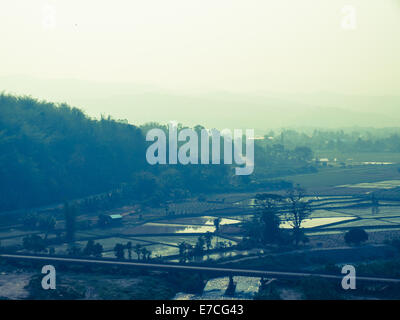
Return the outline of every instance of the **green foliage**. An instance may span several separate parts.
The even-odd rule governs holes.
[[[188,243],[185,242],[185,241],[178,243],[179,252],[180,262],[185,262],[190,260],[193,256],[193,246]]]
[[[304,232],[302,228],[302,224],[304,220],[308,218],[311,214],[312,210],[311,206],[309,202],[304,200],[305,194],[305,190],[298,186],[297,186],[288,190],[285,197],[285,203],[287,210],[286,218],[290,225],[292,226],[294,243],[297,245],[301,242],[305,243],[309,241]]]
[[[150,259],[152,252],[145,247],[144,248],[141,244],[137,244],[132,248],[132,246],[131,242],[128,242],[125,247],[128,251],[128,255],[130,260],[131,258],[131,250],[134,249],[132,250],[136,253],[138,261],[139,260],[150,260]]]
[[[64,104],[55,104],[31,98],[0,94],[0,195],[0,211],[28,208],[78,199],[80,209],[85,212],[93,212],[139,201],[152,206],[159,206],[167,200],[181,199],[194,195],[206,195],[213,192],[236,190],[245,191],[262,187],[271,190],[276,190],[291,186],[287,181],[269,181],[269,177],[274,177],[295,172],[308,172],[309,162],[312,152],[304,146],[291,151],[276,143],[272,145],[266,142],[256,142],[256,173],[250,177],[235,177],[232,165],[209,165],[187,166],[178,164],[172,168],[168,166],[150,166],[145,159],[146,147],[151,143],[145,141],[145,133],[152,128],[169,129],[157,123],[152,123],[139,127],[104,117],[99,120],[91,119],[80,110]],[[196,130],[202,128],[196,125]]]
[[[305,299],[310,300],[335,300],[342,299],[340,283],[334,282],[319,278],[314,277],[310,277],[298,281],[296,285],[302,293]]]
[[[126,246],[125,246],[127,250],[128,254],[128,259],[131,260],[132,258],[132,242],[130,241],[128,242],[127,242]]]
[[[274,280],[273,282],[267,285],[260,285],[259,291],[254,295],[253,299],[256,300],[281,300],[281,299],[278,288]]]
[[[203,236],[199,236],[197,240],[196,244],[194,248],[193,255],[196,256],[202,256],[204,251],[204,247],[206,243],[204,238]]]
[[[205,236],[204,234],[204,239],[207,250],[210,250],[212,248],[212,244],[213,234],[210,232],[206,232]]]
[[[204,287],[206,283],[206,278],[204,274],[192,272],[169,272],[165,277],[170,286],[176,290],[176,292],[182,292],[195,294],[199,294],[203,292]]]
[[[283,239],[283,233],[280,227],[280,219],[278,215],[279,211],[277,205],[278,199],[275,199],[275,196],[268,197],[268,194],[258,194],[256,197],[256,203],[258,207],[258,213],[248,222],[244,224],[245,232],[251,242],[255,245],[261,245],[274,244],[281,243]]]
[[[142,245],[140,244],[136,244],[134,248],[134,250],[137,256],[137,260],[140,260],[142,252]]]
[[[0,94],[0,193],[4,196],[0,197],[0,211],[36,206],[47,203],[61,202],[65,199],[70,199],[101,192],[111,189],[144,166],[144,138],[140,129],[134,126],[117,122],[109,118],[98,121],[91,119],[78,109],[69,107],[65,104],[55,104],[36,100],[29,97],[17,97],[9,95]]]
[[[297,186],[288,190],[285,196],[267,193],[257,194],[255,198],[255,203],[259,213],[251,220],[243,225],[247,236],[242,244],[243,246],[252,247],[259,245],[276,244],[285,244],[289,242],[287,231],[280,228],[281,221],[279,215],[282,210],[285,210],[286,219],[292,227],[292,238],[297,246],[300,242],[306,243],[308,239],[305,235],[301,226],[303,221],[311,214],[311,207],[308,202],[304,201],[304,190]]]
[[[30,235],[23,238],[23,248],[29,251],[38,252],[45,251],[47,246],[46,240],[39,236],[40,235],[32,234],[34,235]]]
[[[71,244],[73,245],[69,245],[67,249],[67,254],[73,256],[80,256],[82,255],[82,251],[80,247],[75,244]]]
[[[83,250],[83,254],[87,256],[102,257],[103,247],[100,243],[95,243],[94,240],[89,240],[87,243],[86,247]]]
[[[145,247],[144,246],[141,250],[142,259],[146,261],[150,260],[150,259],[152,252]]]
[[[215,227],[215,232],[218,233],[219,231],[221,219],[220,217],[216,217],[218,218],[214,219],[213,223]]]
[[[122,260],[125,258],[125,254],[124,250],[125,248],[123,244],[119,243],[117,243],[114,248],[114,252],[117,259]]]
[[[346,243],[349,244],[354,244],[359,245],[359,244],[368,240],[368,235],[364,229],[360,227],[361,228],[356,228],[352,229],[345,233],[344,238]]]
[[[355,265],[358,274],[362,275],[371,276],[389,277],[394,278],[400,278],[400,262],[399,258],[386,261],[370,261],[362,263]]]

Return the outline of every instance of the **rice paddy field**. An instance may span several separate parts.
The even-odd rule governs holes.
[[[258,291],[260,284],[260,278],[252,277],[236,276],[232,280],[236,283],[235,296],[234,298],[230,298],[225,295],[229,282],[229,277],[224,277],[216,278],[208,280],[206,284],[202,294],[200,295],[182,293],[178,293],[173,300],[201,300],[226,299],[224,300],[233,299],[237,300],[246,299],[252,299],[253,297]]]
[[[86,245],[87,241],[91,239],[103,246],[104,251],[103,257],[115,257],[113,249],[117,243],[126,244],[129,240],[133,246],[139,244],[152,252],[151,257],[161,256],[166,258],[171,257],[172,262],[179,253],[179,243],[184,242],[194,246],[199,236],[208,232],[214,234],[215,230],[214,220],[219,217],[221,226],[239,226],[254,216],[245,212],[241,214],[217,216],[213,215],[178,216],[166,219],[161,216],[159,220],[152,222],[146,222],[140,225],[132,225],[128,224],[117,228],[108,230],[97,229],[77,232],[75,245],[82,248]],[[333,237],[355,227],[364,227],[375,233],[379,231],[400,231],[400,203],[393,201],[382,201],[378,209],[374,211],[368,206],[369,200],[357,197],[347,196],[311,196],[306,199],[310,201],[314,209],[310,217],[303,222],[306,233],[312,237]],[[16,229],[12,229],[7,232],[0,231],[0,239],[2,246],[9,246],[21,244],[23,238],[30,232]],[[239,243],[235,238],[239,235],[230,233],[212,237],[212,247],[216,247],[218,242],[224,242],[230,246]],[[211,259],[215,260],[248,254],[241,251],[233,250],[221,253],[212,253],[204,256],[203,260]],[[52,245],[57,254],[66,254],[69,244]],[[389,181],[370,183],[371,186],[397,185],[397,182]],[[284,220],[283,214],[281,228],[291,228],[290,222]],[[185,205],[189,207],[196,207],[193,203]],[[230,202],[232,206],[237,197]],[[132,252],[133,257],[137,256]]]
[[[126,244],[129,240],[133,246],[139,244],[152,252],[152,257],[161,256],[171,260],[179,254],[178,243],[185,242],[194,246],[200,236],[208,232],[214,234],[216,230],[214,222],[218,217],[221,232],[212,238],[212,247],[216,247],[218,241],[236,245],[241,237],[240,226],[253,217],[254,193],[227,194],[209,195],[206,200],[190,199],[175,203],[169,203],[166,208],[143,208],[141,214],[144,218],[140,218],[131,207],[122,207],[111,212],[123,215],[123,224],[110,228],[100,228],[95,225],[87,230],[77,230],[75,244],[83,249],[89,239],[103,245],[103,257],[114,257],[114,248],[117,243]],[[400,186],[400,175],[397,165],[366,164],[352,167],[332,167],[322,168],[316,173],[286,177],[286,179],[299,184],[306,188],[308,195],[305,200],[309,200],[314,209],[310,217],[302,223],[307,233],[311,238],[325,237],[331,241],[337,237],[343,238],[343,233],[353,227],[364,227],[378,239],[378,233],[396,236],[400,230],[400,201],[379,200],[379,208],[372,208],[369,193],[379,190],[391,190]],[[0,228],[0,246],[21,246],[24,236],[35,233],[44,236],[43,232],[36,232],[22,229],[20,225],[10,228]],[[218,259],[248,254],[233,249],[219,253],[210,253],[203,259]],[[52,245],[57,253],[65,253],[68,248],[68,243]],[[281,215],[281,228],[290,228],[290,222],[285,221],[285,215]],[[80,218],[95,221],[97,217],[84,214]],[[55,234],[49,233],[49,239],[55,239]]]
[[[332,236],[338,235],[343,238],[342,233],[353,227],[365,227],[376,233],[380,231],[400,229],[400,203],[392,201],[383,201],[377,212],[366,206],[370,201],[362,198],[346,196],[309,197],[315,209],[309,219],[304,221],[303,226],[311,237]],[[214,220],[219,216],[215,215],[203,215],[205,216],[181,217],[171,218],[145,224],[124,231],[125,235],[121,238],[110,238],[110,243],[107,248],[118,242],[125,242],[129,239],[145,245],[147,249],[152,251],[153,256],[175,256],[179,253],[178,244],[184,242],[195,245],[199,235],[215,231]],[[240,225],[254,216],[246,213],[242,215],[222,216],[220,222],[220,226]],[[233,257],[239,254],[244,256],[248,253],[233,250],[222,253],[213,253],[204,257],[205,260],[210,259],[217,260],[221,258]],[[231,238],[223,240],[223,236],[212,238],[212,246],[216,246],[217,241],[230,241],[233,246],[238,243]],[[283,221],[281,227],[290,229],[290,222]],[[112,256],[114,252],[107,252],[105,256]]]
[[[389,189],[394,188],[400,185],[400,180],[386,180],[388,181],[383,181],[371,182],[354,184],[342,185],[338,186],[338,188],[344,188],[342,187],[351,188],[357,188],[376,189]]]
[[[325,194],[332,195],[337,193],[334,189],[344,189],[341,191],[348,191],[348,195],[354,195],[356,192],[356,188],[351,188],[354,190],[348,190],[350,188],[341,188],[338,186],[343,186],[354,185],[362,183],[373,183],[385,181],[400,180],[400,172],[397,170],[399,165],[363,165],[361,166],[340,168],[342,167],[334,167],[322,168],[316,173],[298,175],[285,177],[285,179],[292,181],[294,184],[298,184],[307,189],[312,189],[313,192],[323,195]],[[363,189],[361,193],[366,192]]]

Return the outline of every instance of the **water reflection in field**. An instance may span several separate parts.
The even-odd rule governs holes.
[[[224,296],[229,283],[229,277],[223,277],[211,279],[208,281],[201,295],[196,295],[183,293],[179,293],[175,296],[174,300],[219,300],[242,299],[252,299],[254,295],[258,292],[260,283],[260,278],[239,276],[234,276],[232,280],[236,283],[236,287],[234,297],[230,297]]]
[[[349,220],[353,220],[357,218],[351,217],[332,217],[330,218],[321,218],[305,219],[302,223],[302,227],[307,228],[311,228],[330,224],[335,223],[341,222]],[[293,226],[291,222],[287,221],[281,223],[280,227],[283,228],[292,228]]]
[[[135,228],[129,233],[134,234],[163,234],[170,233],[168,234],[179,233],[198,233],[215,232],[215,226],[205,225],[187,225],[183,224],[165,223],[159,223],[153,222],[151,223],[147,223],[141,226]]]
[[[385,180],[387,181],[382,181],[366,183],[350,184],[336,186],[338,187],[357,188],[365,188],[384,189],[389,189],[394,188],[400,186],[400,180]]]
[[[214,226],[214,221],[218,218],[215,216],[202,216],[198,217],[193,217],[172,219],[160,221],[161,223],[176,224],[198,225],[209,225]],[[220,218],[219,223],[221,225],[235,224],[240,222],[241,221],[229,218]]]

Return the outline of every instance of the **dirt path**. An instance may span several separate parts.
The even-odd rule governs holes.
[[[16,273],[0,272],[0,298],[17,299],[23,299],[28,297],[29,293],[25,288],[25,287],[29,282],[33,273]]]

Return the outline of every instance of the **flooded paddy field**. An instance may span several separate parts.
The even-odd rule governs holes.
[[[214,221],[219,217],[216,216],[201,216],[199,217],[181,218],[165,220],[161,220],[158,222],[163,223],[181,224],[198,225],[209,225],[213,226],[214,225]],[[229,218],[220,218],[220,222],[219,223],[220,225],[231,224],[239,223],[240,221],[235,219]]]
[[[348,208],[343,208],[335,210],[335,212],[337,212],[341,213],[345,215],[351,215],[359,217],[381,217],[396,216],[400,216],[400,206],[380,206],[379,205],[378,210],[375,214],[371,207]]]
[[[236,284],[235,292],[233,297],[229,297],[225,295],[227,289],[229,284],[229,277],[224,277],[216,278],[208,280],[201,295],[188,294],[184,293],[179,293],[175,296],[174,300],[229,300],[252,299],[254,295],[258,292],[260,284],[260,278],[239,276],[234,276],[233,280]]]
[[[216,248],[220,242],[227,248],[221,251],[205,253],[200,261],[227,259],[239,256],[253,255],[252,252],[228,247],[237,245],[241,237],[240,226],[254,216],[249,206],[253,201],[255,193],[216,196],[205,201],[194,199],[181,202],[168,204],[168,212],[174,214],[166,214],[165,208],[157,208],[149,215],[150,219],[143,213],[145,219],[139,218],[137,214],[120,212],[123,217],[123,223],[109,228],[100,228],[95,226],[87,230],[79,230],[76,234],[75,245],[83,249],[89,240],[93,240],[103,246],[103,257],[115,257],[114,248],[116,244],[120,243],[124,245],[129,241],[134,245],[139,244],[152,252],[151,257],[161,256],[168,261],[175,260],[179,252],[179,244],[183,242],[195,246],[199,236],[204,235],[208,232],[212,234],[211,247]],[[335,195],[313,196],[306,197],[314,209],[310,217],[302,222],[307,234],[311,236],[341,236],[350,228],[364,226],[370,231],[400,229],[400,202],[392,201],[379,201],[378,210],[372,211],[371,200],[363,196]],[[2,246],[21,246],[23,237],[34,232],[15,228],[5,231],[0,230],[0,240]],[[70,246],[64,243],[49,246],[55,249],[56,254],[65,254]],[[281,228],[291,228],[285,214],[281,215]],[[384,180],[385,185],[397,185],[399,180]],[[220,234],[215,234],[216,228],[214,222],[219,218]],[[50,233],[48,239],[55,239],[55,234]],[[44,232],[35,233],[44,237]],[[132,253],[134,260],[137,254]],[[230,210],[235,207],[235,211]]]
[[[313,202],[327,207],[323,209],[318,206],[312,213],[310,219],[305,220],[303,225],[308,235],[333,235],[337,234],[341,237],[343,237],[342,233],[352,227],[363,226],[372,226],[378,228],[389,226],[395,227],[400,220],[400,206],[395,207],[396,202],[387,202],[390,206],[381,206],[378,214],[371,219],[371,208],[365,207],[351,207],[360,203],[360,198],[347,196],[343,197],[333,196],[325,196],[316,198],[310,197]],[[182,217],[163,219],[154,222],[146,223],[140,226],[126,228],[123,232],[125,237],[143,241],[147,240],[153,242],[152,247],[146,246],[156,256],[160,255],[168,259],[168,256],[176,256],[179,252],[178,246],[180,242],[185,242],[193,246],[197,243],[198,235],[210,232],[214,234],[215,231],[214,220],[219,216],[215,215],[206,215],[202,216]],[[208,259],[216,260],[249,254],[247,251],[229,250],[228,251],[206,254],[199,260],[204,261]],[[244,214],[222,216],[220,225],[238,225],[250,219],[254,216],[246,213]],[[214,235],[212,242],[213,248],[218,241],[231,241],[232,246],[238,243],[231,239],[223,239],[223,236],[218,239]],[[290,226],[287,221],[282,221],[282,228],[289,228]],[[394,220],[380,219],[385,217],[392,217]],[[334,208],[335,204],[340,204],[340,209]],[[369,203],[365,199],[364,202]]]
[[[313,219],[318,218],[336,218],[347,217],[351,217],[354,215],[348,214],[334,210],[321,209],[317,209],[312,212],[311,216]]]
[[[379,201],[379,208],[374,208],[371,204],[371,200],[365,197],[345,196],[340,196],[335,195],[331,196],[310,196],[306,198],[311,204],[314,209],[309,219],[305,219],[302,226],[309,232],[332,233],[332,229],[339,229],[339,232],[344,232],[350,228],[356,227],[383,228],[391,227],[396,228],[400,222],[400,202],[396,201]],[[243,222],[251,220],[254,215],[236,215],[228,217]],[[400,180],[389,180],[377,184],[384,186],[384,185],[397,186]],[[281,217],[282,222],[281,227],[286,228],[290,228],[290,222],[285,221],[286,215],[282,214]]]
[[[143,245],[149,245],[150,243],[146,241],[130,240],[132,239],[125,238],[111,237],[109,238],[97,239],[93,240],[97,243],[101,244],[103,247],[104,252],[111,251],[113,251],[114,247],[118,243],[126,244],[129,240],[132,244],[133,247],[137,244]],[[52,246],[55,250],[57,254],[66,254],[68,249],[71,245],[63,243],[65,244]],[[87,240],[83,241],[84,240],[80,241],[75,241],[74,245],[82,249],[83,248],[85,247],[88,241]],[[114,254],[113,257],[115,257]]]
[[[386,180],[384,181],[370,182],[353,184],[339,185],[338,188],[358,188],[377,189],[389,189],[393,188],[398,187],[400,186],[400,180]]]
[[[343,239],[343,233],[350,228],[364,226],[375,230],[400,227],[400,207],[398,202],[390,201],[382,201],[377,214],[372,215],[372,208],[368,207],[370,200],[349,196],[325,196],[321,197],[309,197],[315,210],[311,214],[310,218],[305,220],[303,224],[307,234],[314,236],[337,235]],[[168,260],[169,256],[176,256],[179,252],[178,243],[185,242],[194,246],[198,239],[199,235],[209,232],[213,234],[212,243],[213,248],[220,242],[231,242],[231,246],[238,243],[232,238],[238,234],[227,234],[229,239],[224,239],[223,233],[216,238],[214,221],[219,215],[199,215],[190,217],[175,217],[161,218],[157,221],[145,223],[138,226],[127,226],[117,229],[126,244],[127,238],[144,242],[148,241],[146,248],[152,251],[152,257],[161,255]],[[250,219],[255,215],[244,212],[244,214],[226,215],[220,216],[220,226],[226,226],[235,225],[239,226]],[[245,251],[230,250],[222,252],[205,254],[201,261],[216,260],[250,254]],[[282,228],[290,228],[290,223],[285,221],[285,215],[281,215]],[[361,202],[365,206],[358,206]],[[105,254],[112,256],[112,252]]]
[[[139,234],[164,234],[185,233],[198,233],[215,232],[215,226],[205,225],[176,224],[170,223],[166,223],[150,222],[152,223],[147,223],[137,227],[134,227],[125,234],[132,234],[130,235]]]
[[[176,203],[172,203],[168,204],[168,211],[173,213],[175,215],[198,214],[203,212],[207,212],[215,210],[219,210],[224,209],[231,206],[231,204],[222,200],[218,200],[212,201],[213,200],[205,201],[200,201],[194,200],[190,201],[184,201]],[[161,213],[165,213],[165,209],[159,209]]]
[[[165,245],[150,245],[149,244],[141,246],[144,247],[148,250],[151,251],[151,257],[156,258],[154,257],[163,256],[174,256],[179,254],[179,250],[178,247],[174,247]],[[107,252],[103,252],[102,256],[108,258],[115,258],[115,255],[114,251],[109,251]],[[132,255],[133,259],[137,259],[137,255],[133,250]]]
[[[195,245],[198,239],[198,236],[177,236],[171,235],[173,236],[148,237],[135,237],[135,239],[144,240],[142,241],[150,240],[155,243],[164,244],[172,246],[178,246],[179,244],[180,243],[185,242],[191,245]],[[224,235],[216,237],[215,235],[211,240],[211,244],[212,246],[216,246],[217,242],[226,241],[230,241],[234,246],[238,242],[232,239],[227,239],[222,236]]]
[[[194,257],[193,261],[197,263],[202,262],[212,262],[221,260],[231,260],[231,258],[239,257],[240,258],[247,257],[247,256],[251,257],[255,257],[260,254],[264,254],[266,251],[263,249],[253,249],[245,250],[229,249],[229,250],[211,253],[205,252],[203,256]],[[172,258],[167,260],[170,262],[178,263],[179,259],[174,257]]]
[[[317,218],[305,219],[302,224],[302,227],[307,228],[305,229],[316,227],[329,225],[339,223],[337,222],[342,222],[357,219],[353,217],[331,217],[329,218]],[[292,226],[290,222],[289,221],[285,221],[281,223],[280,227],[283,228],[292,228]]]
[[[366,218],[368,219],[358,219],[355,221],[350,222],[332,226],[326,226],[327,229],[332,228],[344,228],[365,227],[385,227],[400,226],[392,222],[383,220],[381,219],[372,219]]]

